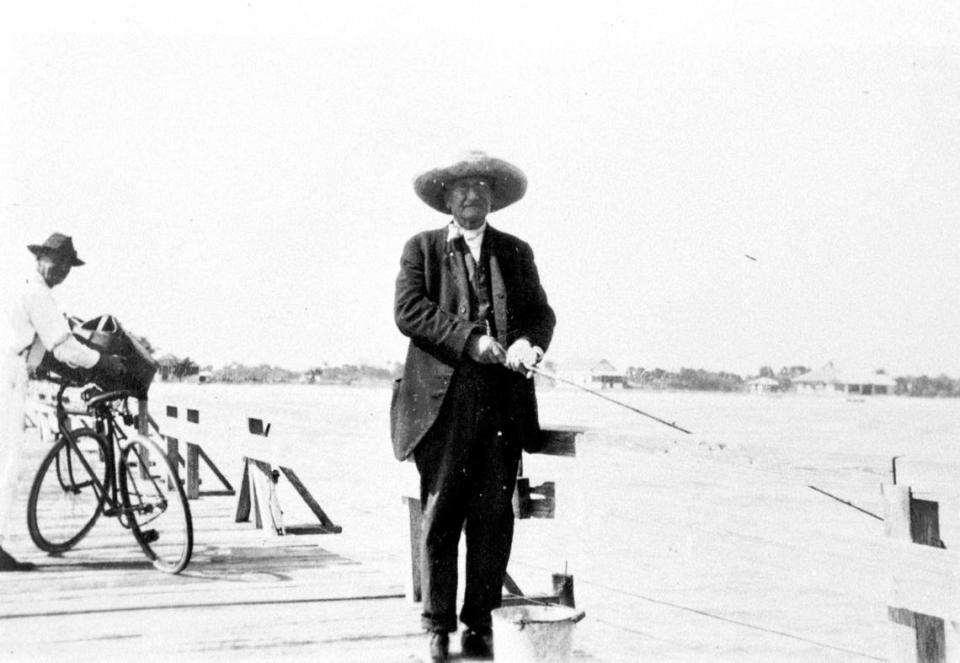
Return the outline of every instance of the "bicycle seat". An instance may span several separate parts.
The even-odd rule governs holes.
[[[115,390],[100,393],[90,397],[86,400],[88,409],[92,409],[98,406],[114,400],[124,399],[133,395],[132,391],[126,390]]]

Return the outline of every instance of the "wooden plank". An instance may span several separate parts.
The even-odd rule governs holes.
[[[222,484],[224,488],[221,490],[207,490],[199,491],[199,495],[204,496],[231,496],[235,494],[233,486],[205,452],[199,445],[192,445],[196,447],[199,458],[203,460],[207,466],[215,475]],[[198,480],[198,488],[199,486],[199,478]]]
[[[276,493],[276,479],[272,471],[270,472],[251,472],[256,491],[258,512],[264,525],[273,533],[281,536],[285,534],[282,513]]]
[[[269,436],[271,424],[267,423],[265,427],[263,420],[256,418],[248,418],[248,430],[251,434],[265,437]]]
[[[323,527],[330,533],[340,533],[343,529],[332,522],[325,512],[293,470],[287,467],[281,466],[280,469],[296,490],[296,491],[318,519]]]
[[[550,519],[554,518],[556,501],[555,494],[555,482],[551,481],[547,481],[537,486],[530,488],[528,506],[528,512],[530,517],[535,518],[543,518]]]
[[[503,585],[509,595],[515,597],[523,597],[524,593],[519,586],[508,573],[505,573]]]
[[[199,484],[199,460],[198,445],[187,442],[186,470],[186,495],[187,499],[197,499],[200,497]]]
[[[528,452],[544,455],[566,456],[571,457],[576,456],[576,440],[579,435],[585,432],[584,428],[568,426],[552,426],[541,430],[539,445],[535,451]]]
[[[175,487],[171,484],[176,480],[179,480],[179,470],[180,464],[183,460],[179,453],[179,444],[177,438],[166,436],[167,450],[167,457],[175,475],[168,478],[168,490],[171,490]]]
[[[553,590],[558,598],[558,603],[575,609],[574,582],[573,575],[554,573],[552,579]]]
[[[891,582],[891,595],[888,602],[888,611],[890,622],[887,629],[888,637],[888,652],[891,663],[917,663],[917,635],[914,608],[917,604],[910,602],[903,602],[903,598],[897,596],[894,589],[898,583],[892,577]],[[913,549],[910,521],[910,508],[911,494],[908,486],[901,484],[882,484],[881,489],[884,507],[884,534],[890,542],[904,542],[909,549]],[[891,575],[895,576],[895,567],[890,564]]]
[[[946,651],[944,618],[938,616],[915,613],[915,627],[917,635],[917,645],[918,661],[925,663],[941,663],[945,661]],[[915,543],[940,548],[942,544],[939,534],[939,510],[937,502],[915,499],[911,499],[910,505],[911,513],[911,537]]]
[[[896,541],[890,541],[888,545],[888,561],[892,579],[889,606],[905,608],[925,614],[949,618],[960,622],[960,552]]]
[[[236,522],[246,522],[249,520],[252,506],[252,498],[249,479],[249,465],[244,458],[243,467],[243,472],[240,484],[240,493],[238,500],[234,521]]]
[[[519,519],[538,518],[554,519],[555,511],[555,482],[549,481],[537,486],[531,486],[528,477],[518,477],[512,502],[515,517]]]
[[[263,523],[268,517],[273,520],[274,516],[268,488],[264,479],[272,484],[272,468],[270,464],[250,457],[243,457],[244,471],[241,492],[238,502],[238,507],[235,522],[244,522],[249,520],[251,512],[254,517],[254,526],[258,529],[263,528]]]
[[[884,502],[884,533],[886,537],[897,540],[906,541],[912,541],[910,525],[910,504],[911,494],[909,486],[903,485],[881,484],[882,494]]]
[[[507,595],[502,598],[502,607],[509,607],[527,605],[541,605],[545,604],[560,605],[564,605],[560,596],[553,594],[540,594],[536,595]]]
[[[257,479],[258,473],[252,468],[248,475],[248,482],[250,486],[250,500],[252,507],[254,525],[256,529],[263,529],[262,500],[261,491],[258,486],[259,482]],[[248,461],[248,466],[253,465]]]
[[[960,557],[943,549],[939,531],[939,505],[935,502],[913,498],[910,487],[902,485],[882,485],[885,512],[884,529],[888,539],[889,561],[891,580],[889,615],[891,621],[889,651],[892,661],[917,661],[921,663],[938,663],[947,661],[947,627],[945,620],[960,618]]]

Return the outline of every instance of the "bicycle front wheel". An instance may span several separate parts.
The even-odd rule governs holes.
[[[193,539],[192,518],[183,487],[175,469],[157,444],[145,437],[133,438],[123,449],[120,458],[118,483],[122,504],[122,520],[131,530],[146,555],[159,570],[170,573],[180,573],[188,564],[192,553]]]
[[[61,436],[43,460],[31,487],[27,510],[28,527],[32,540],[40,549],[50,553],[61,553],[75,546],[92,528],[101,512],[107,480],[108,464],[106,440],[92,429],[86,428],[69,432],[69,437]]]

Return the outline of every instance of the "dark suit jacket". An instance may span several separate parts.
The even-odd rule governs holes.
[[[457,368],[469,359],[465,346],[472,333],[484,333],[483,325],[469,321],[470,291],[462,256],[447,241],[447,226],[420,233],[406,242],[401,259],[401,269],[396,281],[395,320],[399,329],[410,341],[402,380],[395,383],[391,409],[391,436],[396,457],[401,460],[407,458],[435,422]],[[540,283],[531,248],[520,239],[492,228],[488,224],[483,241],[482,256],[489,256],[491,293],[498,339],[505,348],[522,336],[546,352],[553,334],[555,316]],[[534,443],[540,435],[533,381],[502,367],[508,391],[506,427],[526,445]]]

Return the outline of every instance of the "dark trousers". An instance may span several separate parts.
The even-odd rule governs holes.
[[[461,529],[466,532],[466,586],[460,619],[467,627],[477,630],[490,630],[490,610],[500,606],[503,582],[511,550],[514,521],[512,501],[521,449],[520,445],[502,430],[503,404],[502,367],[488,367],[470,364],[459,368],[453,377],[437,421],[415,450],[414,456],[419,473],[423,514],[423,537],[421,542],[423,611],[422,624],[429,631],[455,631],[459,540]]]

